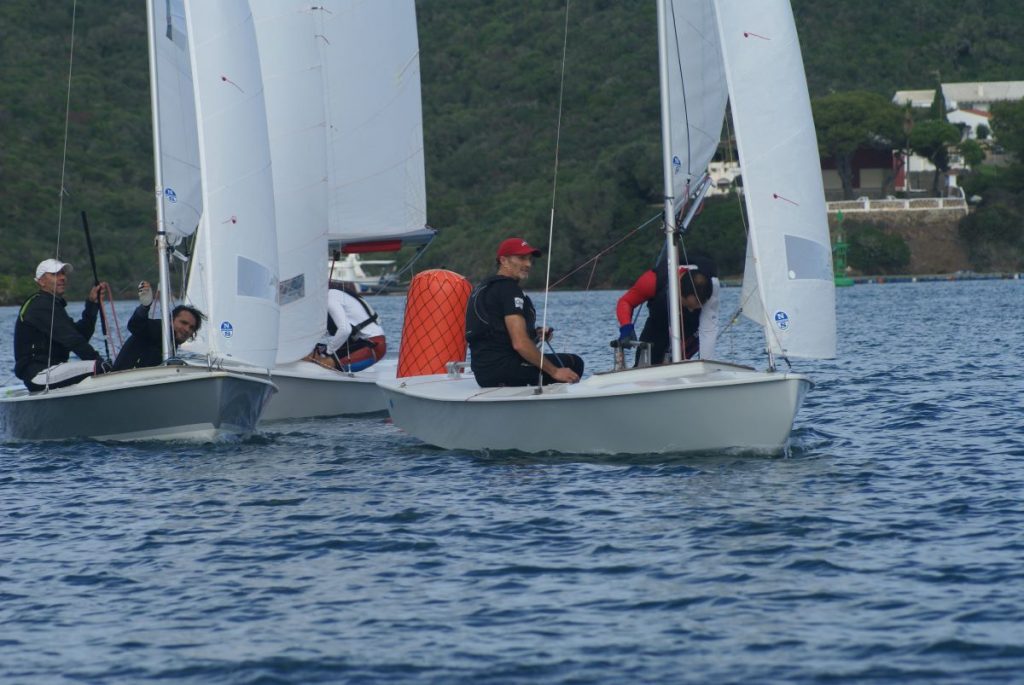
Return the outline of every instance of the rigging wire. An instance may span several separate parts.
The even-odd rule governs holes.
[[[543,302],[543,311],[540,338],[544,339],[547,329],[546,324],[548,308],[548,297],[550,289],[551,267],[553,247],[553,232],[559,161],[561,124],[562,120],[565,74],[569,21],[570,0],[566,0],[560,80],[557,114],[554,163],[548,241],[548,256],[546,267],[545,284]],[[541,350],[541,364],[538,370],[538,380],[537,391],[539,395],[543,386],[543,354]]]
[[[553,289],[589,264],[593,263],[591,275],[591,280],[598,260],[641,230],[654,222],[663,218],[662,214],[658,213],[634,228],[622,237],[601,250],[593,256],[575,267],[549,286]],[[590,289],[591,282],[589,280],[586,290]]]
[[[64,198],[66,194],[65,186],[69,129],[74,49],[74,41],[76,33],[77,5],[77,0],[73,0],[72,17],[69,52],[69,60],[66,95],[64,129],[59,194],[56,251],[55,256],[59,261]],[[44,385],[47,392],[49,390],[50,374],[50,367],[52,366],[53,326],[55,318],[56,296],[55,290],[51,304],[50,333],[48,348],[46,376]]]

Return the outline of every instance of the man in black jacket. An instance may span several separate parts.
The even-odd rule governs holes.
[[[469,299],[466,318],[466,337],[471,351],[471,367],[478,384],[483,387],[536,385],[540,382],[576,383],[584,370],[584,362],[578,355],[565,353],[543,355],[538,347],[542,340],[550,340],[551,328],[543,331],[536,325],[536,313],[529,297],[522,291],[521,284],[529,274],[533,260],[542,253],[520,238],[509,238],[501,243],[496,254],[497,274],[487,279],[474,290]]]
[[[14,331],[15,374],[32,391],[72,385],[97,372],[105,372],[99,353],[88,343],[94,331],[99,308],[98,302],[100,291],[109,289],[106,283],[100,283],[91,289],[80,320],[75,323],[66,311],[67,301],[63,298],[72,266],[55,259],[45,259],[37,267],[34,278],[41,289],[28,298],[20,308]],[[69,361],[71,351],[82,361]]]

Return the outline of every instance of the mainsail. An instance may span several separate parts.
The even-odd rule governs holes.
[[[717,15],[748,216],[749,234],[742,298],[743,314],[764,327],[769,349],[776,355],[797,358],[827,358],[835,356],[836,341],[833,268],[819,157],[803,65],[792,11],[788,0],[718,0]]]
[[[684,203],[705,171],[720,141],[727,98],[727,90],[712,0],[673,0],[667,4],[668,36],[669,103],[673,116],[671,138],[674,195],[676,210]]]
[[[426,201],[417,27],[414,0],[328,0],[316,3],[319,17],[328,124],[329,238],[346,242],[379,241],[423,232],[426,223]]]
[[[168,242],[173,245],[195,232],[202,212],[202,201],[196,116],[188,38],[185,22],[184,0],[151,3],[153,27],[154,82],[158,85],[153,104],[159,123],[159,134],[157,162],[161,185],[159,202],[162,212],[162,228],[168,233]]]

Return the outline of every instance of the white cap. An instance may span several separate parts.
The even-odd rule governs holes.
[[[68,274],[73,271],[73,266],[69,263],[62,262],[56,259],[51,258],[41,261],[36,269],[35,278],[37,280],[47,273],[57,274],[63,271]]]

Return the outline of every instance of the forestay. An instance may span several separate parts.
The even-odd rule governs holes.
[[[153,36],[157,93],[153,103],[159,120],[158,163],[161,183],[159,202],[162,210],[163,229],[168,233],[168,242],[173,245],[194,233],[202,213],[202,200],[195,106],[189,48],[185,19],[184,0],[169,0],[152,3]]]
[[[422,231],[426,223],[426,209],[418,42],[414,0],[329,0],[316,3],[320,19],[328,124],[329,214],[330,238],[350,242],[378,240]]]
[[[749,234],[742,298],[743,314],[763,327],[772,354],[798,358],[833,358],[836,348],[834,290],[831,251],[818,151],[800,49],[789,0],[718,0],[717,13],[732,114],[743,176],[743,191],[748,212]]]
[[[188,284],[187,299],[207,314],[209,321],[189,350],[264,368],[275,365],[278,330],[278,271],[272,174],[259,57],[251,13],[245,0],[187,3],[186,15],[193,62],[204,209]]]
[[[327,202],[326,127],[320,37],[318,31],[317,11],[305,0],[249,0],[255,23],[263,79],[272,167],[280,280],[279,291],[280,321],[276,362],[280,364],[296,361],[305,356],[324,333],[327,304]]]

